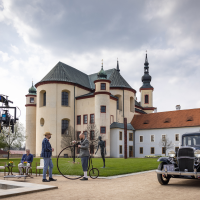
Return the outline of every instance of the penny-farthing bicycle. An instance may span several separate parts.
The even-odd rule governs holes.
[[[77,145],[72,145],[63,149],[59,154],[57,158],[57,168],[61,175],[66,178],[71,180],[75,180],[81,178],[83,173],[81,161],[81,158],[79,158],[75,156],[76,148],[78,148]],[[96,168],[94,168],[92,162],[92,158],[90,157],[88,162],[88,166],[89,176],[94,179],[98,177],[99,175],[99,170]],[[69,158],[63,158],[63,155],[68,153],[68,155],[72,153],[74,155]]]

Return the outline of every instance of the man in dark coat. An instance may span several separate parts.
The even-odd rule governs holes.
[[[45,182],[56,181],[56,179],[53,179],[52,176],[53,165],[51,157],[52,155],[53,150],[54,152],[54,148],[52,148],[50,143],[49,140],[50,139],[52,134],[49,132],[47,132],[44,134],[45,138],[43,140],[42,144],[42,148],[41,157],[43,157],[44,161],[43,176],[43,180],[41,181]],[[46,179],[46,173],[49,166],[49,180]]]

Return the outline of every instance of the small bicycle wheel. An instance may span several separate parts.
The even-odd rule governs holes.
[[[57,158],[57,168],[61,175],[66,178],[68,179],[75,180],[81,178],[83,175],[82,165],[81,162],[81,158],[74,157],[74,153],[73,155],[74,149],[75,151],[77,147],[71,146],[64,148],[59,154]],[[72,155],[68,158],[64,158],[64,154]]]
[[[99,175],[99,170],[97,168],[93,168],[89,171],[89,175],[92,179],[96,179]]]

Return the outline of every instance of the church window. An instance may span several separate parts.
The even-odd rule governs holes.
[[[44,92],[43,95],[43,106],[46,106],[46,92]]]
[[[79,140],[80,139],[79,136],[81,132],[79,131],[77,131],[77,139],[75,140]]]
[[[81,115],[78,115],[77,118],[77,125],[80,125],[81,123]]]
[[[87,131],[82,132],[84,133],[84,135],[88,136]]]
[[[166,136],[164,135],[162,135],[162,141],[165,141],[166,140]]]
[[[34,103],[34,98],[32,97],[30,97],[30,103]]]
[[[101,83],[101,90],[106,90],[106,83]]]
[[[165,154],[166,150],[166,148],[164,147],[162,147],[162,154]]]
[[[179,141],[179,134],[175,134],[175,141]]]
[[[140,136],[140,142],[143,142],[143,136]]]
[[[151,142],[154,142],[154,135],[151,135]]]
[[[106,106],[101,106],[101,113],[106,113]]]
[[[140,154],[143,154],[143,147],[140,147]]]
[[[94,145],[90,145],[90,154],[94,154]]]
[[[43,126],[44,126],[45,121],[44,118],[41,118],[40,121],[40,125]]]
[[[100,133],[101,133],[105,134],[106,132],[106,127],[101,127],[100,129]]]
[[[117,96],[117,110],[119,110],[119,98]]]
[[[119,145],[119,154],[122,154],[122,145]]]
[[[86,124],[88,123],[88,115],[83,115],[83,123]]]
[[[153,147],[151,147],[151,154],[155,154],[155,148]]]
[[[145,104],[148,104],[149,102],[149,95],[145,95]]]
[[[94,130],[90,131],[90,140],[94,140],[95,138]]]
[[[69,121],[65,119],[63,119],[62,122],[62,134],[68,134],[68,131]]]
[[[133,133],[129,133],[129,141],[133,141]]]
[[[63,91],[62,94],[62,106],[68,106],[68,95],[69,97],[68,92],[64,91]]]
[[[122,132],[119,132],[119,140],[122,140]]]
[[[93,124],[94,122],[94,114],[90,114],[90,123]]]

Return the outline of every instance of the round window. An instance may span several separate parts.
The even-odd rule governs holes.
[[[44,122],[44,118],[41,118],[40,121],[40,125],[43,126],[44,126],[45,120]]]

